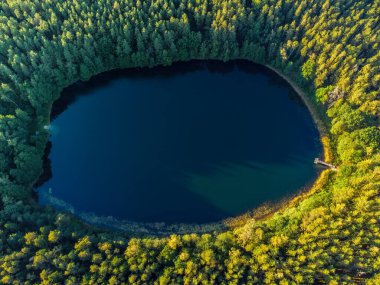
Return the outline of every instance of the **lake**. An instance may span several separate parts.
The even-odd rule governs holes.
[[[312,160],[322,153],[318,132],[307,109],[293,89],[280,77],[265,67],[243,61],[223,63],[214,61],[192,61],[159,68],[116,70],[99,75],[84,83],[79,82],[64,90],[60,99],[54,104],[50,129],[52,146],[49,154],[48,169],[52,177],[38,188],[40,204],[48,204],[57,201],[54,206],[62,205],[74,212],[92,212],[100,216],[107,216],[139,222],[194,223],[208,223],[241,214],[268,201],[278,201],[298,192],[302,188],[311,184],[319,173]]]

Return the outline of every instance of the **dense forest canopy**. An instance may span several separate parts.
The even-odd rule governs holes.
[[[380,197],[380,133],[379,126],[380,104],[380,2],[367,0],[222,0],[129,0],[65,1],[43,0],[3,0],[0,4],[0,282],[6,284],[288,284],[324,283],[335,284],[361,283],[380,284]],[[217,59],[225,61],[238,58],[246,59],[271,66],[290,78],[305,91],[326,126],[325,139],[330,138],[334,162],[340,166],[337,172],[325,171],[310,192],[297,199],[266,219],[247,218],[226,231],[201,234],[172,235],[168,237],[132,237],[126,233],[113,233],[87,226],[66,214],[38,206],[32,198],[32,186],[42,171],[42,158],[47,140],[50,109],[64,87],[109,69],[163,65],[194,59]]]

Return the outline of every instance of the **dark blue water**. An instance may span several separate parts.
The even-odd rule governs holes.
[[[288,84],[266,68],[244,62],[224,63],[191,62],[178,64],[165,68],[119,71],[103,74],[86,83],[78,84],[64,91],[62,98],[55,106],[53,113],[58,114],[71,100],[69,108],[52,121],[52,147],[50,155],[52,176],[39,190],[44,191],[50,189],[53,196],[70,204],[77,210],[141,222],[192,222],[201,223],[215,221],[245,212],[267,201],[276,201],[296,192],[313,181],[318,176],[312,160],[322,152],[318,133],[306,108]]]

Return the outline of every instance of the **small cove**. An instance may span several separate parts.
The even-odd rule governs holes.
[[[53,108],[50,140],[52,144],[50,156],[52,178],[37,188],[39,193],[48,193],[77,211],[139,222],[194,223],[208,223],[241,214],[267,201],[277,201],[295,193],[301,188],[311,184],[318,175],[318,171],[313,164],[313,159],[322,152],[318,132],[307,109],[292,88],[278,75],[264,67],[243,61],[234,61],[229,63],[192,61],[187,63],[177,63],[169,67],[112,71],[97,76],[85,83],[78,83],[66,89]],[[51,203],[47,195],[39,195],[41,204]]]

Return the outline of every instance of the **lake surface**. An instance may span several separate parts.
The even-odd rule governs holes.
[[[243,61],[225,63],[192,61],[188,63],[179,63],[167,68],[114,71],[97,76],[88,82],[75,84],[64,91],[61,99],[54,105],[52,123],[50,127],[52,146],[49,157],[51,164],[51,179],[38,188],[41,204],[51,203],[51,197],[77,212],[92,212],[100,216],[107,216],[139,222],[194,223],[207,223],[243,213],[267,201],[277,201],[297,192],[303,187],[310,185],[319,173],[312,162],[322,151],[317,130],[307,109],[297,95],[287,83],[267,68]]]

